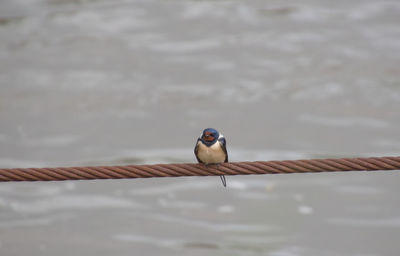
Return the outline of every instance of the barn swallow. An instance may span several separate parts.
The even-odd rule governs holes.
[[[216,130],[212,128],[206,128],[203,132],[197,141],[194,151],[196,157],[199,163],[202,163],[206,165],[211,164],[218,164],[228,162],[228,156],[226,148],[226,141],[223,135]],[[226,186],[226,180],[224,175],[219,176],[225,188]]]

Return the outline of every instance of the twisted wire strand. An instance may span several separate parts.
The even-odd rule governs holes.
[[[217,165],[208,165],[189,163],[171,164],[136,165],[114,166],[97,166],[75,167],[39,168],[0,168],[0,182],[13,181],[45,181],[68,180],[112,179],[139,178],[164,177],[195,176],[243,175],[258,174],[265,174],[323,172],[354,171],[400,170],[400,156],[396,157],[344,158],[332,159],[291,160],[273,161],[237,162],[224,163]]]

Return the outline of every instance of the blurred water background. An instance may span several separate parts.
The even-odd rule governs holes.
[[[400,2],[387,0],[320,1],[247,1],[114,0],[0,0],[0,167],[25,167],[194,162],[193,147],[203,127],[218,128],[226,136],[231,161],[394,155],[400,154]],[[227,176],[228,188],[223,188],[218,177],[163,178],[130,180],[18,183],[0,184],[0,255],[260,255],[287,256],[354,255],[359,256],[398,255],[400,231],[399,173],[389,172]]]

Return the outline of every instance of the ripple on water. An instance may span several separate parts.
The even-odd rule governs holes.
[[[73,214],[57,214],[55,215],[47,215],[43,217],[27,217],[20,219],[9,219],[2,221],[0,221],[0,227],[3,228],[10,228],[24,226],[22,227],[31,226],[37,226],[50,225],[56,222],[64,221],[68,221],[76,216]]]
[[[381,219],[373,218],[368,218],[370,219],[364,218],[365,219],[357,218],[358,219],[352,218],[329,218],[325,221],[330,224],[354,227],[376,228],[389,228],[396,229],[400,228],[400,217],[392,217],[388,218],[379,218]]]
[[[206,203],[190,201],[169,200],[163,198],[159,198],[158,200],[158,204],[163,207],[166,208],[171,208],[190,209],[202,209],[206,208],[207,204]]]
[[[298,206],[297,210],[300,214],[305,215],[309,215],[313,213],[314,211],[312,207],[305,205],[302,205]]]
[[[149,47],[154,51],[164,52],[171,53],[188,53],[196,51],[200,51],[219,47],[221,46],[221,44],[220,40],[210,39],[206,39],[202,40],[190,41],[170,42],[166,42],[154,44]]]
[[[333,127],[350,127],[355,126],[375,128],[385,128],[390,125],[385,120],[373,118],[369,118],[357,116],[343,117],[345,116],[323,116],[307,114],[302,114],[298,117],[300,121]]]
[[[165,214],[152,214],[148,216],[150,219],[171,224],[179,224],[183,226],[200,228],[211,231],[220,232],[243,232],[250,233],[269,232],[274,231],[278,229],[278,227],[259,224],[249,224],[227,223],[222,223],[215,221],[209,221],[194,219],[189,219],[189,218],[173,216]]]
[[[235,211],[235,207],[231,205],[222,205],[220,206],[219,206],[217,210],[220,213],[225,213],[223,214],[232,213]]]
[[[8,205],[13,211],[21,213],[44,213],[57,210],[66,210],[71,209],[80,210],[102,208],[137,208],[142,206],[130,200],[118,197],[107,196],[93,195],[86,195],[81,194],[77,195],[62,195],[54,196],[44,199],[29,201],[11,201]]]
[[[384,193],[384,190],[377,187],[365,186],[356,186],[358,185],[344,186],[339,185],[334,187],[335,191],[342,193],[348,194],[359,195],[375,195]]]
[[[113,239],[121,241],[138,243],[142,243],[160,246],[163,247],[175,247],[183,244],[185,242],[181,240],[180,240],[163,237],[149,236],[140,235],[136,234],[118,234],[113,236]]]

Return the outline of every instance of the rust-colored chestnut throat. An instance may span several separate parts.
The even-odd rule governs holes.
[[[211,132],[206,131],[203,135],[202,138],[204,141],[211,142],[215,140],[214,134]]]

